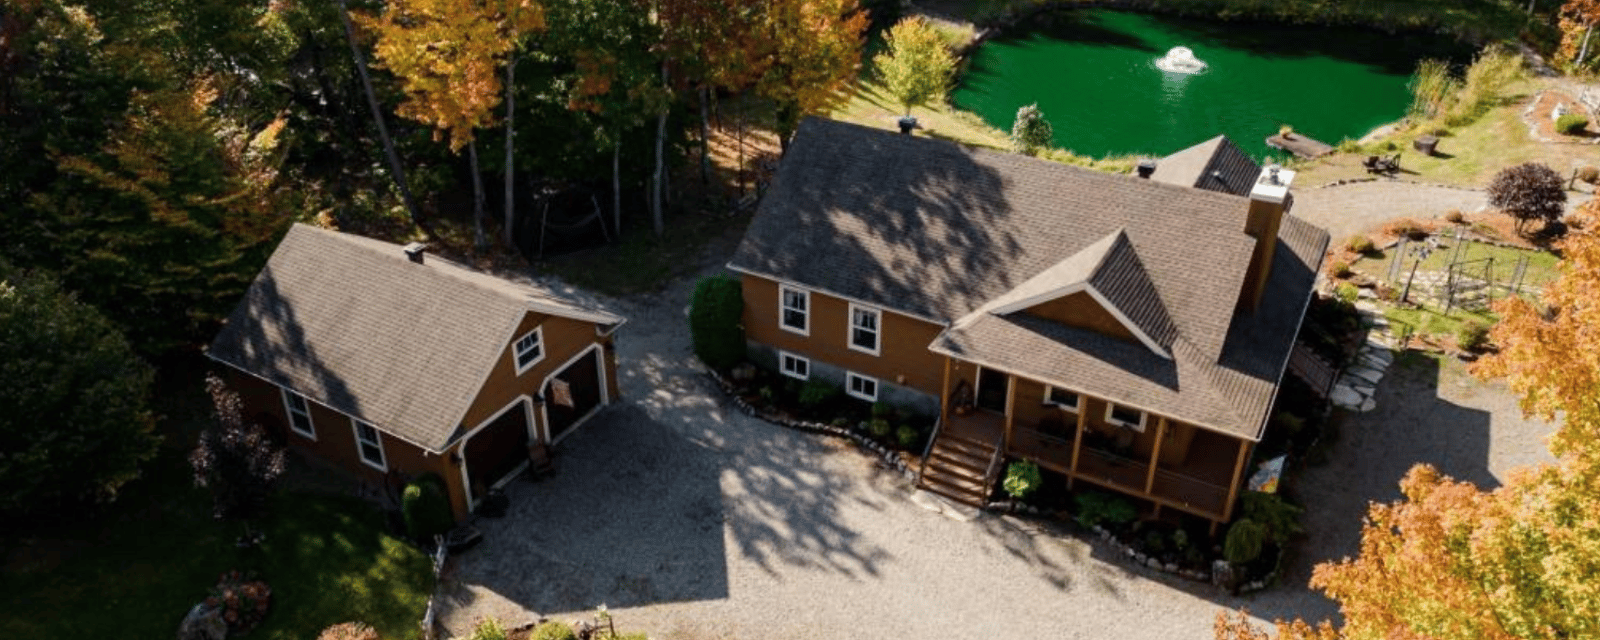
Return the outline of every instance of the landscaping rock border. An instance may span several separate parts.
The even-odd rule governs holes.
[[[772,424],[805,432],[842,438],[854,441],[858,447],[874,454],[879,458],[879,463],[885,467],[900,472],[906,479],[915,480],[915,472],[898,451],[884,445],[857,431],[848,428],[810,421],[793,419],[763,411],[748,403],[734,391],[734,385],[712,368],[704,367],[705,371],[723,393],[742,413]]]

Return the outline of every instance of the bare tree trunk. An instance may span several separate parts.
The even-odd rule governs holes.
[[[1535,0],[1530,0],[1528,4],[1527,13],[1531,14],[1534,8]]]
[[[621,235],[620,161],[620,137],[613,143],[613,151],[612,166],[613,172],[612,179],[614,229],[620,241]]]
[[[470,168],[474,193],[474,246],[480,252],[486,250],[488,243],[484,231],[484,224],[485,212],[483,187],[476,148],[476,141],[472,140],[468,144]]]
[[[509,250],[514,247],[514,160],[513,156],[515,131],[514,126],[514,71],[518,61],[514,53],[507,63],[506,88],[505,150],[504,185],[504,238],[506,246]]]
[[[651,205],[654,230],[659,237],[664,234],[663,194],[664,188],[664,145],[669,107],[658,114],[655,147],[655,167],[651,187]],[[667,68],[663,63],[661,70],[663,86],[667,86]]]
[[[702,187],[709,187],[710,183],[709,176],[710,165],[709,158],[709,144],[708,137],[709,127],[710,91],[708,87],[701,87],[700,122],[701,153],[700,166]]]
[[[348,13],[347,0],[339,0],[340,8],[339,12],[353,59],[361,81],[393,178],[397,185],[404,205],[411,223],[421,228],[431,236],[426,227],[422,225],[401,163],[387,128],[386,123],[373,89],[365,60],[356,42],[353,26]]]
[[[1576,61],[1576,65],[1581,66],[1587,58],[1590,40],[1590,36],[1592,35],[1593,25],[1591,24],[1586,27],[1580,52]]]

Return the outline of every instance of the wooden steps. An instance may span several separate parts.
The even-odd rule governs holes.
[[[964,504],[982,507],[990,492],[986,477],[997,451],[998,443],[988,443],[942,431],[936,438],[934,445],[924,463],[917,484],[921,488]]]

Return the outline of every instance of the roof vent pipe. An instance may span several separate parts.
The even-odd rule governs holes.
[[[1153,159],[1145,158],[1139,160],[1136,166],[1137,175],[1141,178],[1150,179],[1157,167],[1157,162]]]
[[[424,256],[426,248],[425,243],[413,242],[404,246],[403,250],[410,261],[420,264],[424,263]]]

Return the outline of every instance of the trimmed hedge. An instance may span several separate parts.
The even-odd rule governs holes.
[[[739,363],[747,355],[743,328],[741,324],[743,307],[742,290],[739,280],[725,275],[707,277],[699,282],[694,293],[690,314],[690,327],[694,353],[707,365],[718,370],[725,370]]]
[[[434,536],[446,533],[454,526],[454,518],[446,496],[444,480],[437,475],[429,473],[418,477],[408,482],[403,491],[401,509],[408,535],[414,540],[420,543],[427,543],[433,540]]]

